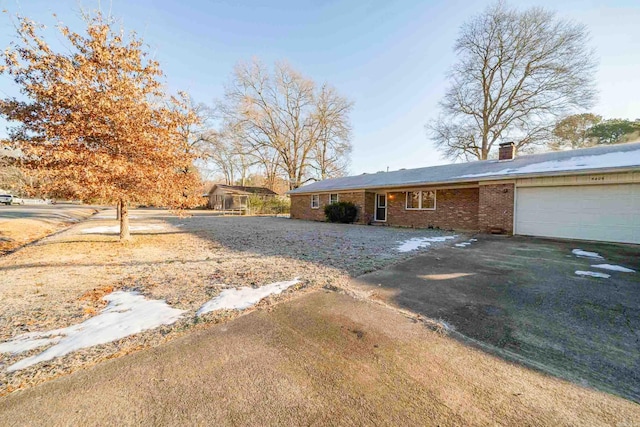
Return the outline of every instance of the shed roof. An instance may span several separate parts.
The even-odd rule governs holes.
[[[325,180],[306,185],[289,192],[291,194],[300,194],[320,192],[410,186],[430,184],[474,182],[492,180],[508,179],[546,175],[566,175],[592,172],[613,171],[640,168],[640,142],[623,144],[607,145],[575,150],[551,152],[520,156],[508,161],[488,160],[429,167],[359,175]]]
[[[235,186],[223,184],[215,184],[211,189],[209,193],[213,192],[217,189],[221,189],[227,192],[237,194],[244,194],[273,195],[277,195],[277,193],[267,188],[263,187],[241,186]]]

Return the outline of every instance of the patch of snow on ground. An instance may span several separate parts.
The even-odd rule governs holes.
[[[37,348],[55,343],[56,343],[63,337],[59,336],[55,336],[59,330],[53,330],[46,333],[53,337],[51,338],[35,338],[38,336],[42,336],[37,333],[30,333],[18,336],[12,340],[0,344],[0,354],[5,353],[18,354]]]
[[[430,246],[432,242],[443,242],[447,240],[455,239],[458,236],[437,236],[435,237],[430,237],[412,238],[402,242],[398,242],[401,244],[397,247],[397,251],[402,252],[408,252],[424,247]]]
[[[572,252],[575,256],[588,258],[592,258],[603,259],[603,257],[598,254],[598,253],[586,251],[579,249],[573,249]]]
[[[97,315],[79,324],[45,332],[32,332],[16,336],[11,340],[0,344],[0,353],[9,353],[16,354],[47,345],[55,344],[43,352],[21,360],[8,367],[6,371],[11,372],[23,369],[38,363],[56,358],[77,350],[117,340],[146,330],[173,323],[181,317],[185,311],[169,307],[164,300],[148,300],[137,292],[116,291],[102,298],[110,303]]]
[[[300,282],[298,278],[288,281],[276,282],[258,288],[242,287],[238,289],[227,289],[221,292],[218,296],[207,302],[197,311],[196,315],[199,316],[213,311],[225,309],[230,310],[242,310],[250,307],[256,304],[265,297],[275,294],[279,294],[288,288]]]
[[[472,238],[465,242],[457,243],[454,246],[462,248],[469,246],[474,242],[477,242],[478,240],[474,238]]]
[[[631,269],[621,266],[609,264],[598,264],[596,265],[591,265],[591,267],[596,268],[609,270],[614,271],[624,272],[631,273],[635,273],[635,270]]]
[[[120,225],[115,225],[113,226],[101,226],[84,229],[80,231],[84,234],[118,234],[120,230]],[[138,231],[144,231],[163,230],[166,228],[161,225],[131,225],[129,228],[131,232]]]
[[[597,272],[589,271],[582,271],[579,270],[575,271],[575,274],[581,276],[588,276],[598,278],[608,278],[612,277],[609,274]]]

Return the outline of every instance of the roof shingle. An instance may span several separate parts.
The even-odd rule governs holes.
[[[640,142],[623,144],[600,146],[576,150],[552,152],[521,156],[509,161],[488,160],[387,172],[383,172],[323,180],[292,190],[288,194],[300,194],[318,192],[409,186],[428,184],[454,183],[519,178],[542,175],[563,175],[593,171],[612,171],[620,169],[640,168]]]

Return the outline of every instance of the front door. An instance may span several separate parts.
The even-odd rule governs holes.
[[[375,221],[386,222],[387,206],[387,198],[386,194],[377,193],[376,198]]]

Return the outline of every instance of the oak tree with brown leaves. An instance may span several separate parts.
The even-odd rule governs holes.
[[[133,33],[127,35],[114,29],[114,21],[98,12],[84,17],[87,24],[86,33],[77,33],[61,23],[58,28],[68,46],[65,52],[55,52],[41,35],[43,27],[24,17],[18,16],[16,23],[17,40],[3,54],[4,64],[1,71],[10,75],[20,89],[22,96],[0,100],[0,110],[7,119],[18,124],[10,130],[10,138],[24,153],[23,166],[36,173],[42,186],[39,190],[62,197],[71,197],[103,203],[117,203],[122,213],[120,220],[120,240],[130,239],[127,209],[129,203],[144,203],[180,209],[198,204],[197,190],[199,178],[193,166],[194,154],[179,131],[197,120],[185,101],[186,96],[168,97],[163,90],[160,67],[143,48],[143,41]]]

